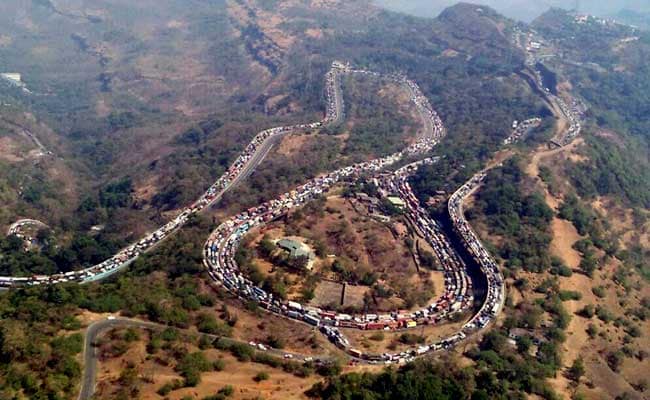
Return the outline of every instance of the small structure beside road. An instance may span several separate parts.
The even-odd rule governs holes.
[[[397,208],[401,210],[405,208],[406,205],[404,201],[398,196],[388,196],[387,199],[390,204]]]
[[[288,252],[291,259],[305,258],[307,261],[305,268],[307,270],[311,270],[313,267],[313,263],[315,259],[315,254],[306,244],[294,239],[284,238],[277,241],[276,245],[280,248]]]

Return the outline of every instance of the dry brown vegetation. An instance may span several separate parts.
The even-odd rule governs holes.
[[[381,354],[385,352],[396,353],[394,352],[411,351],[420,344],[427,344],[436,342],[457,332],[463,325],[464,322],[444,322],[439,325],[430,325],[413,328],[408,330],[388,331],[377,330],[373,331],[367,331],[349,328],[343,329],[342,330],[351,343],[352,347],[371,354]],[[462,350],[466,343],[459,348]]]
[[[287,372],[264,365],[251,362],[240,362],[231,354],[214,349],[207,349],[202,352],[209,361],[221,360],[224,370],[201,373],[201,381],[197,386],[177,389],[164,396],[159,395],[157,391],[165,384],[182,377],[174,368],[177,363],[176,359],[188,353],[201,351],[195,344],[185,343],[173,343],[171,348],[158,350],[153,356],[147,352],[147,344],[151,338],[150,332],[138,329],[139,338],[132,342],[120,345],[119,356],[111,356],[111,351],[115,352],[115,343],[125,343],[119,338],[124,336],[126,330],[120,329],[108,333],[105,342],[99,350],[103,355],[98,374],[97,399],[112,399],[126,388],[133,390],[141,400],[169,398],[177,400],[189,395],[199,399],[216,393],[227,385],[234,389],[231,399],[247,399],[261,397],[268,399],[301,399],[306,398],[303,393],[321,378],[316,376],[301,378]],[[261,373],[268,373],[269,379],[259,382],[253,379]],[[135,379],[127,377],[135,374]]]
[[[443,280],[440,273],[425,271],[418,272],[411,252],[405,241],[407,235],[400,235],[395,227],[400,224],[398,218],[389,223],[378,222],[367,215],[364,205],[354,200],[332,195],[325,200],[317,200],[279,221],[271,223],[262,229],[254,231],[248,243],[249,248],[255,249],[264,236],[273,239],[289,236],[303,237],[313,247],[319,248],[321,253],[314,263],[313,273],[325,280],[317,284],[312,304],[320,306],[338,305],[341,298],[342,282],[346,282],[346,275],[337,270],[333,263],[339,263],[348,271],[363,281],[365,275],[373,275],[372,284],[347,285],[344,306],[360,309],[365,303],[379,310],[392,310],[405,307],[425,304],[436,294],[443,291]],[[298,298],[307,280],[307,274],[283,270],[282,274],[296,285],[288,288],[289,298]],[[376,295],[369,299],[373,292],[374,282],[395,293],[385,298]],[[277,269],[258,257],[256,262],[264,273],[275,273]]]
[[[266,158],[247,181],[225,196],[220,205],[225,209],[221,215],[229,215],[253,206],[287,191],[311,178],[342,166],[366,160],[400,150],[413,141],[421,125],[421,120],[412,102],[399,103],[404,99],[405,92],[404,88],[383,80],[349,76],[344,79],[344,97],[346,101],[346,120],[342,126],[323,132],[296,133],[285,136],[279,145],[275,146]],[[383,136],[378,138],[376,134],[381,127]],[[396,129],[392,130],[383,127],[387,123]],[[280,114],[287,110],[279,109]]]
[[[650,362],[646,356],[638,356],[650,348],[650,320],[640,320],[632,314],[633,310],[642,308],[641,300],[650,296],[650,289],[640,276],[634,274],[628,278],[637,282],[626,290],[615,274],[623,267],[620,261],[614,258],[607,258],[593,278],[575,272],[569,277],[559,277],[560,289],[579,292],[581,299],[566,301],[565,306],[573,317],[567,329],[567,338],[563,348],[563,364],[567,369],[578,358],[583,358],[585,366],[585,376],[577,386],[564,375],[559,375],[550,382],[557,391],[567,397],[577,392],[585,394],[588,398],[603,399],[613,398],[627,392],[634,398],[645,398],[635,388],[640,382],[647,381]],[[528,172],[533,177],[538,177],[540,164],[552,172],[554,177],[553,194],[547,185],[542,184],[548,205],[555,209],[562,202],[563,194],[570,193],[571,187],[563,178],[561,166],[567,160],[583,160],[584,156],[576,152],[584,142],[576,141],[573,145],[557,150],[534,153]],[[611,226],[610,233],[619,238],[622,248],[634,243],[647,247],[647,228],[638,229],[632,225],[632,210],[622,208],[617,202],[599,199],[591,205]],[[576,272],[583,256],[572,247],[581,237],[571,222],[555,217],[552,223],[553,240],[551,244],[551,252]],[[586,317],[581,313],[585,306],[600,307],[610,315],[611,321],[596,316]],[[533,288],[545,278],[528,274],[529,286]],[[622,365],[613,367],[613,358],[620,358]],[[594,337],[590,337],[587,331],[590,326],[594,326]],[[632,329],[637,329],[641,336],[630,335]],[[595,288],[603,288],[597,297]]]

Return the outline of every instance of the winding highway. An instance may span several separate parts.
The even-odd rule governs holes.
[[[414,172],[420,164],[435,162],[429,159],[418,161],[401,168],[383,181],[388,193],[397,194],[405,201],[407,218],[421,233],[434,250],[445,271],[445,293],[428,306],[415,311],[398,311],[382,314],[360,314],[350,315],[281,299],[254,284],[238,267],[235,255],[242,239],[251,229],[265,224],[303,205],[337,185],[345,185],[353,182],[361,175],[376,177],[386,173],[385,169],[408,156],[413,157],[426,154],[447,134],[442,122],[416,83],[400,75],[383,76],[376,72],[353,69],[348,65],[335,63],[333,67],[344,73],[368,75],[392,80],[405,86],[423,119],[424,132],[416,142],[402,151],[382,158],[345,167],[316,178],[277,198],[242,212],[225,221],[213,231],[204,248],[204,263],[214,281],[238,297],[255,302],[269,312],[318,327],[327,338],[353,358],[362,360],[388,363],[409,361],[424,354],[452,347],[468,336],[487,327],[501,311],[505,297],[503,280],[497,264],[471,229],[462,212],[462,204],[467,195],[467,187],[475,189],[478,182],[474,178],[453,195],[449,203],[450,216],[456,230],[486,277],[488,288],[486,300],[475,315],[457,332],[443,339],[398,353],[369,354],[353,348],[340,328],[392,330],[413,328],[423,325],[437,324],[471,308],[473,301],[472,288],[466,267],[439,226],[418,203],[407,182],[408,175]],[[533,125],[539,123],[540,119],[531,119],[516,127],[505,143],[514,143]]]
[[[550,111],[561,121],[565,121],[569,126],[565,129],[558,129],[555,135],[551,138],[550,143],[558,147],[563,147],[569,144],[581,133],[583,121],[587,110],[587,105],[581,100],[568,91],[564,91],[562,96],[557,94],[556,88],[550,88],[545,86],[540,66],[543,68],[545,59],[548,55],[540,55],[537,48],[531,44],[532,42],[545,43],[545,40],[539,40],[537,32],[528,31],[525,40],[517,33],[514,44],[522,50],[526,54],[525,67],[517,73],[526,81],[535,92],[539,94],[548,106]],[[571,62],[560,57],[558,59],[564,62]],[[557,127],[561,127],[560,123]]]
[[[156,329],[160,329],[159,325],[154,323],[127,319],[123,318],[116,318],[114,319],[107,319],[95,322],[87,327],[84,335],[83,358],[84,369],[82,374],[81,387],[78,397],[79,400],[90,400],[94,394],[95,390],[98,358],[96,346],[98,336],[109,329],[119,327],[132,327]]]
[[[0,286],[11,288],[26,285],[50,284],[69,281],[83,283],[102,279],[124,268],[140,255],[148,251],[185,224],[191,215],[210,207],[228,191],[248,177],[264,159],[274,145],[287,133],[319,129],[342,121],[344,108],[340,85],[341,76],[358,74],[390,80],[404,87],[422,119],[423,129],[413,144],[394,154],[345,167],[322,175],[277,198],[240,213],[227,220],[212,232],[204,247],[204,263],[212,280],[240,298],[256,301],[266,311],[316,327],[330,340],[350,356],[362,362],[402,363],[432,352],[451,348],[461,341],[487,327],[501,311],[505,297],[503,279],[496,263],[465,219],[462,208],[465,198],[480,185],[486,171],[480,172],[449,198],[449,212],[454,228],[480,267],[488,282],[488,293],[482,306],[460,330],[445,338],[398,353],[369,354],[354,349],[339,328],[395,330],[440,323],[454,315],[471,309],[473,297],[466,266],[443,231],[418,202],[408,183],[408,177],[422,164],[437,161],[427,157],[389,173],[387,168],[407,158],[424,157],[447,133],[441,120],[415,82],[399,74],[383,75],[376,72],[351,68],[349,64],[334,62],[326,77],[327,108],[324,119],[317,122],[268,129],[258,133],[226,172],[195,202],[181,211],[178,216],[160,228],[120,251],[114,256],[98,265],[83,270],[47,276],[17,277],[0,277]],[[306,203],[336,185],[349,184],[361,176],[382,177],[382,187],[405,200],[407,218],[433,248],[445,272],[445,294],[420,310],[394,312],[381,315],[371,314],[348,315],[279,299],[253,284],[238,268],[234,256],[242,237],[255,226],[260,226]],[[84,347],[85,366],[79,399],[88,400],[94,393],[97,357],[93,344],[101,331],[118,326],[130,326],[159,329],[160,325],[143,321],[115,318],[91,324],[87,329]],[[524,132],[514,131],[509,144],[519,139]],[[307,356],[295,355],[297,359],[302,360]]]
[[[339,74],[345,72],[345,68],[337,67],[335,63],[327,75],[326,83],[326,90],[328,97],[327,111],[323,120],[306,124],[302,124],[272,128],[259,132],[223,175],[212,185],[191,205],[180,211],[176,217],[155,231],[148,234],[137,242],[122,249],[112,257],[99,264],[80,270],[50,275],[36,275],[29,277],[0,276],[0,288],[8,288],[67,282],[76,282],[83,283],[97,281],[116,273],[130,265],[138,256],[151,250],[159,243],[185,224],[191,215],[202,211],[221,199],[224,193],[234,187],[251,174],[264,159],[274,145],[285,135],[292,132],[312,130],[338,123],[342,120],[343,108],[343,102],[341,94]]]

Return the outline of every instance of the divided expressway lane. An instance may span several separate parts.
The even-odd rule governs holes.
[[[383,76],[373,71],[353,70],[347,65],[335,63],[335,67],[347,72],[389,79],[405,85],[423,119],[424,133],[416,142],[402,151],[385,157],[343,168],[318,177],[279,197],[242,212],[225,221],[213,231],[204,248],[204,262],[213,280],[238,297],[257,303],[268,312],[318,327],[328,339],[352,357],[370,362],[397,363],[407,362],[418,356],[455,346],[460,341],[487,327],[500,313],[505,296],[503,280],[493,259],[475,235],[467,233],[467,222],[462,214],[462,204],[467,192],[459,191],[453,197],[454,201],[449,203],[451,217],[467,248],[487,278],[488,294],[486,301],[475,315],[455,333],[439,340],[397,353],[369,354],[353,348],[340,327],[367,330],[394,330],[441,323],[472,306],[473,295],[465,264],[461,262],[444,233],[419,205],[407,182],[408,175],[414,172],[421,163],[433,161],[427,159],[416,162],[400,169],[392,175],[384,170],[407,156],[424,155],[434,147],[446,133],[442,122],[416,83],[398,74]],[[375,180],[388,177],[384,195],[398,195],[404,199],[408,218],[424,232],[426,239],[434,250],[445,269],[445,293],[438,299],[420,310],[403,310],[380,314],[368,313],[350,315],[281,299],[254,284],[239,268],[234,257],[242,239],[251,229],[265,224],[306,203],[337,185],[353,183],[362,174]],[[533,119],[516,128],[508,143],[516,141],[539,120]]]
[[[231,190],[251,175],[264,160],[273,147],[288,133],[294,132],[294,130],[286,130],[270,136],[261,142],[250,158],[242,167],[239,173],[230,181],[211,196],[209,201],[202,206],[189,212],[185,211],[178,217],[167,225],[138,242],[122,250],[118,254],[98,265],[83,270],[73,271],[64,274],[46,275],[36,275],[29,277],[0,277],[0,290],[25,285],[29,286],[43,284],[50,284],[66,282],[74,282],[85,283],[104,279],[128,267],[139,255],[152,250],[164,239],[182,226],[188,219],[189,215],[207,208],[220,200],[227,191]],[[21,219],[12,224],[8,230],[8,235],[16,235],[21,238],[29,239],[22,233],[21,229],[27,226],[48,227],[47,225],[37,220]]]
[[[267,155],[274,144],[283,136],[291,132],[312,130],[338,123],[342,120],[343,104],[339,86],[340,82],[339,74],[344,73],[344,69],[333,66],[326,76],[326,91],[328,95],[328,100],[325,118],[316,122],[271,128],[258,133],[240,154],[227,171],[192,204],[184,209],[173,219],[163,226],[138,241],[121,250],[115,255],[99,264],[80,270],[50,275],[36,275],[29,277],[0,276],[0,288],[8,288],[67,282],[85,283],[103,279],[123,269],[129,265],[140,255],[151,250],[159,243],[187,222],[192,214],[198,213],[209,207],[215,202],[219,200],[225,191],[229,190],[251,174]]]
[[[339,80],[342,74],[359,74],[389,80],[405,87],[423,122],[423,129],[416,142],[394,154],[342,168],[320,176],[275,199],[240,213],[222,223],[210,236],[204,248],[204,263],[211,279],[239,297],[255,301],[264,309],[277,315],[316,327],[331,341],[353,358],[362,362],[403,363],[425,354],[451,348],[462,340],[483,330],[493,321],[501,311],[505,297],[504,284],[497,264],[471,229],[462,212],[462,202],[481,182],[485,171],[479,173],[453,195],[449,202],[449,211],[455,229],[487,278],[488,296],[478,312],[456,332],[440,340],[398,353],[366,354],[352,347],[339,328],[395,330],[440,323],[457,313],[471,308],[472,289],[464,263],[457,256],[448,239],[420,205],[412,192],[407,179],[423,163],[432,163],[432,159],[422,159],[390,173],[386,168],[408,158],[424,157],[447,134],[442,122],[416,83],[399,74],[382,75],[377,72],[355,69],[346,64],[335,61],[326,76],[327,105],[325,118],[317,122],[268,129],[258,133],[226,172],[195,202],[181,211],[173,220],[100,264],[83,270],[48,276],[18,277],[0,277],[0,287],[10,288],[25,285],[51,284],[69,281],[83,283],[102,279],[127,266],[140,255],[150,250],[186,223],[190,216],[208,208],[226,192],[250,175],[281,137],[291,132],[313,130],[343,121],[344,106]],[[419,310],[397,311],[381,315],[373,314],[348,315],[279,299],[255,285],[240,272],[233,256],[241,239],[252,227],[262,225],[307,202],[338,184],[348,184],[363,175],[374,179],[387,176],[386,193],[401,196],[407,205],[408,218],[426,238],[445,267],[445,294],[433,303]],[[93,323],[87,330],[84,349],[85,370],[79,399],[88,399],[94,392],[97,359],[93,344],[101,331],[116,326],[134,326],[156,329],[161,325],[148,322],[118,318]],[[527,129],[528,122],[513,133],[510,143],[519,139]],[[306,356],[294,355],[297,360],[304,360]]]

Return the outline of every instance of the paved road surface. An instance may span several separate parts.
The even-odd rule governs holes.
[[[98,360],[97,355],[97,349],[94,345],[101,334],[112,328],[127,327],[144,328],[154,330],[163,330],[170,327],[166,325],[140,320],[115,317],[115,318],[101,320],[93,323],[87,327],[84,341],[83,358],[84,368],[78,400],[91,400],[95,392]],[[295,361],[303,361],[312,356],[269,348],[265,353],[281,358],[286,354],[290,354]],[[212,339],[219,339],[229,344],[249,344],[245,342],[215,335],[201,333],[200,335],[206,336]],[[184,330],[179,331],[190,334],[197,335],[197,333]],[[318,357],[319,359],[324,360],[324,357]]]
[[[28,129],[23,126],[3,118],[1,120],[7,124],[17,129],[19,134],[21,134],[31,140],[41,152],[43,154],[52,154],[42,143],[35,134]]]
[[[25,224],[33,225],[37,226],[41,228],[48,228],[50,227],[46,224],[40,221],[33,219],[21,219],[11,224],[7,231],[7,235],[10,235],[14,233],[17,233],[18,229],[18,225]]]

